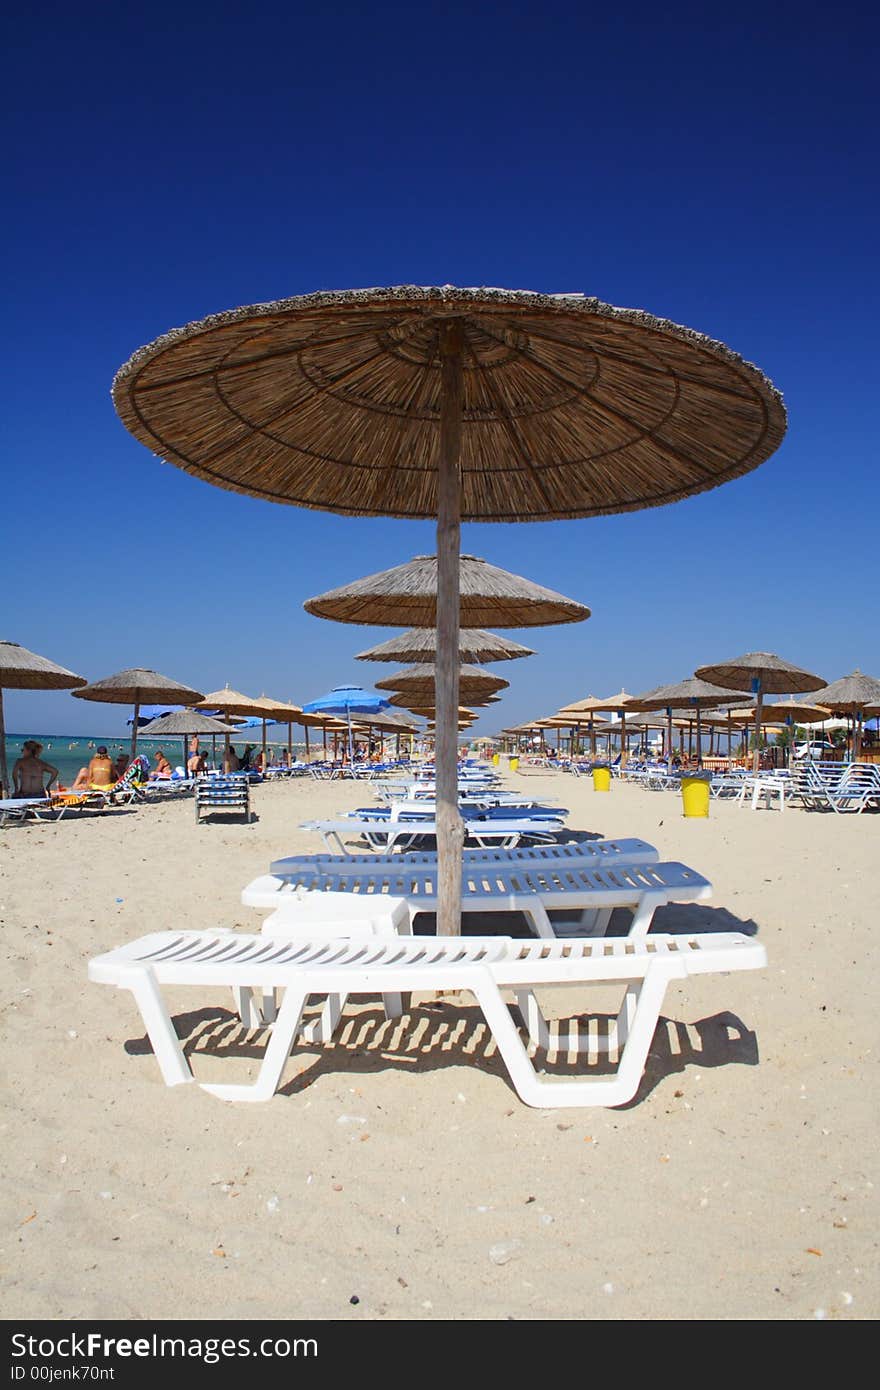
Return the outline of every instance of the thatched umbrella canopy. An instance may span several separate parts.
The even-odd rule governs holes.
[[[306,601],[303,608],[314,616],[362,625],[407,625],[434,629],[437,621],[438,595],[438,564],[436,556],[417,556],[405,564],[351,582]],[[497,627],[543,626],[584,620],[591,615],[587,607],[475,556],[459,556],[459,623],[468,629],[490,624]]]
[[[52,689],[70,689],[87,684],[86,679],[11,641],[0,641],[0,797],[5,797],[10,789],[6,753],[5,726],[3,706],[3,689],[47,690]]]
[[[712,682],[728,690],[741,691],[748,688],[756,697],[755,720],[755,746],[752,769],[757,772],[760,766],[760,739],[763,699],[765,694],[793,695],[816,690],[823,684],[823,680],[771,653],[753,652],[734,659],[700,667],[694,672],[697,678]]]
[[[221,690],[206,695],[193,704],[193,707],[201,711],[214,710],[229,714],[245,716],[254,716],[259,714],[256,697],[250,697],[232,689],[228,685]]]
[[[723,702],[751,704],[751,695],[744,693],[734,694],[726,689],[694,677],[689,677],[679,682],[657,687],[640,695],[633,696],[628,707],[635,712],[665,709],[667,721],[667,757],[671,759],[672,739],[672,710],[674,706],[684,705],[696,713],[696,751],[698,765],[702,766],[702,740],[701,711]]]
[[[182,765],[186,773],[188,761],[187,738],[193,735],[215,736],[219,734],[227,736],[233,726],[206,716],[193,709],[183,711],[166,715],[156,719],[145,725],[142,730],[143,735],[151,738],[182,737],[183,742]]]
[[[75,697],[103,703],[120,704],[131,704],[134,708],[131,748],[132,762],[136,755],[138,732],[138,716],[140,705],[158,703],[191,705],[203,698],[199,692],[148,668],[129,668],[74,691]]]
[[[607,712],[621,716],[621,764],[625,765],[627,757],[626,748],[626,708],[634,698],[622,689],[617,694],[603,699],[591,696],[563,707],[559,712],[560,717],[566,717],[570,715],[586,715],[589,728],[591,744],[591,755],[595,757],[595,728],[593,717],[596,713]]]
[[[586,725],[589,731],[591,756],[596,757],[596,741],[595,716],[598,711],[608,711],[608,706],[605,701],[591,694],[582,700],[573,702],[557,711],[560,718],[571,718],[571,724]]]
[[[437,679],[437,666],[426,663],[405,668],[376,683],[376,688],[413,695],[424,694],[434,696]],[[509,686],[509,682],[482,670],[476,666],[464,665],[459,668],[459,690],[462,697],[467,699],[481,695],[489,695]]]
[[[436,628],[412,628],[411,629],[357,655],[356,660],[393,661],[421,663],[435,660],[438,651]],[[463,663],[489,663],[533,656],[534,651],[508,638],[484,630],[464,628],[459,632],[459,660]]]
[[[853,721],[853,757],[858,759],[861,743],[861,728],[865,717],[872,717],[871,710],[880,703],[880,680],[865,674],[856,668],[854,672],[816,691],[814,697],[816,702],[836,713],[849,715]]]
[[[230,311],[173,331],[136,353],[116,376],[115,405],[127,427],[153,452],[215,485],[280,502],[354,514],[437,518],[439,569],[437,614],[427,621],[395,614],[391,625],[437,626],[440,636],[438,775],[438,931],[459,933],[462,821],[458,813],[454,722],[458,654],[460,522],[529,520],[610,514],[669,502],[715,486],[758,467],[779,446],[787,425],[780,396],[761,373],[722,344],[641,311],[619,309],[579,295],[550,295],[482,288],[400,287],[310,295]],[[467,626],[519,626],[475,617]]]

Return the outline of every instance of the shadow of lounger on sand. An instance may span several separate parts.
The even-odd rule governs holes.
[[[399,1018],[389,1019],[372,1003],[351,1005],[330,1044],[297,1043],[287,1065],[298,1072],[278,1086],[278,1096],[297,1096],[324,1074],[348,1080],[390,1070],[428,1073],[454,1067],[470,1067],[499,1078],[516,1094],[479,1006],[459,1003],[457,996],[417,1003]],[[733,1065],[758,1065],[757,1036],[735,1015],[727,1011],[691,1023],[660,1016],[637,1095],[621,1109],[639,1105],[665,1078],[685,1072],[692,1065],[706,1068]],[[269,1030],[246,1030],[231,1010],[218,1006],[178,1014],[171,1019],[191,1066],[202,1056],[225,1063],[261,1062]],[[617,1052],[600,1052],[595,1046],[577,1055],[573,1050],[579,1039],[605,1040],[615,1017],[612,1013],[581,1013],[551,1024],[554,1034],[554,1050],[528,1049],[543,1079],[597,1080],[616,1071]],[[125,1042],[125,1051],[134,1057],[153,1054],[148,1037],[143,1036]]]

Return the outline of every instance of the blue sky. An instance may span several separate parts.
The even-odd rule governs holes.
[[[880,675],[876,575],[880,480],[876,457],[877,346],[876,18],[868,6],[750,5],[717,15],[710,6],[470,5],[281,6],[253,5],[43,6],[8,21],[6,267],[4,549],[18,564],[2,588],[0,632],[94,680],[129,665],[147,665],[206,690],[225,684],[302,703],[345,681],[368,684],[392,668],[353,661],[353,653],[391,634],[309,618],[301,602],[324,589],[434,549],[430,524],[341,518],[225,494],[159,462],[120,425],[108,395],[114,371],[139,346],[171,327],[234,306],[313,290],[402,283],[488,285],[594,294],[614,304],[644,308],[719,338],[759,366],[784,393],[790,430],[778,454],[749,476],[678,505],[614,518],[513,526],[465,526],[463,548],[581,600],[594,610],[587,624],[513,632],[539,655],[495,668],[512,686],[477,729],[533,718],[590,692],[637,691],[691,674],[696,665],[755,649],[773,650],[831,680],[857,667]],[[6,724],[11,731],[115,732],[127,711],[52,694],[6,693]]]

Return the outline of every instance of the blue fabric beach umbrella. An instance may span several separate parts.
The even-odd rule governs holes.
[[[156,719],[172,714],[178,714],[183,712],[185,707],[180,705],[158,705],[140,705],[137,722],[139,729]],[[135,722],[134,717],[129,717],[126,722],[131,727]]]
[[[377,694],[354,686],[335,687],[327,694],[302,705],[303,713],[345,716],[348,727],[348,743],[349,759],[353,760],[351,714],[375,714],[391,709],[390,702]]]

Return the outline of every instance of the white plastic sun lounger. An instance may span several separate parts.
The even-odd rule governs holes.
[[[398,992],[471,991],[480,1007],[517,1093],[526,1104],[538,1107],[619,1106],[636,1094],[668,984],[694,974],[759,968],[767,964],[764,946],[739,934],[659,936],[645,940],[522,942],[507,938],[284,941],[232,933],[161,933],[150,935],[91,960],[89,979],[129,990],[135,998],[166,1085],[172,1086],[196,1081],[176,1033],[161,991],[164,985],[284,991],[282,1005],[273,1024],[256,1081],[250,1085],[197,1083],[223,1100],[267,1100],[275,1093],[302,1022],[303,1012],[310,995],[371,995]],[[571,1081],[548,1080],[537,1073],[501,991],[511,988],[537,1030],[533,1045],[552,1040],[551,1028],[540,1015],[533,990],[553,985],[605,984],[614,982],[624,986],[623,1004],[603,1046],[618,1057],[615,1073]]]
[[[487,847],[464,849],[462,853],[463,865],[472,867],[477,865],[514,867],[529,864],[542,865],[572,861],[608,865],[617,863],[644,864],[656,862],[660,857],[655,847],[637,838],[585,840],[505,849]],[[328,873],[346,866],[376,870],[389,865],[397,870],[411,866],[437,866],[437,849],[384,855],[351,853],[339,854],[326,853],[300,854],[280,858],[270,863],[269,874],[281,878],[304,869],[317,869]]]
[[[320,820],[303,822],[299,828],[320,833],[329,852],[335,848],[345,854],[345,838],[363,838],[372,848],[390,851],[407,848],[423,838],[436,838],[437,828],[435,819],[422,818],[411,820],[369,819],[352,817],[326,821]],[[537,820],[468,819],[464,821],[466,841],[483,846],[493,845],[508,848],[515,848],[522,838],[552,841],[557,833],[565,829],[562,820],[548,819]]]
[[[609,866],[572,861],[561,863],[463,866],[461,912],[465,915],[481,912],[521,913],[536,936],[549,939],[561,936],[600,936],[606,931],[614,908],[628,908],[633,914],[628,935],[642,939],[649,931],[656,909],[674,902],[706,901],[712,894],[712,883],[694,870],[677,862],[630,865],[616,863]],[[283,935],[299,930],[296,919],[303,905],[316,894],[351,894],[369,902],[388,897],[406,900],[411,925],[416,914],[437,911],[437,866],[402,864],[399,868],[390,866],[375,870],[345,867],[328,872],[309,867],[280,877],[261,876],[242,891],[244,905],[273,909],[262,930],[267,934]],[[579,913],[577,922],[554,922],[549,913],[566,910]]]

